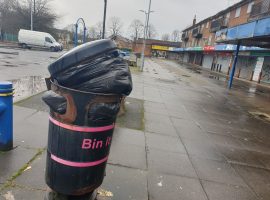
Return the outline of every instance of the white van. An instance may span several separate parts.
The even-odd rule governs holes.
[[[33,47],[46,48],[51,50],[52,51],[60,51],[63,49],[62,45],[57,42],[56,41],[49,33],[35,31],[20,29],[18,36],[19,46],[23,47],[24,48],[29,48]]]

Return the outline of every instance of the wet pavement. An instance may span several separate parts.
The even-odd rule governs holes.
[[[65,52],[51,52],[40,50],[26,50],[19,48],[14,47],[10,48],[4,46],[0,46],[0,81],[9,81],[13,82],[15,91],[15,101],[19,101],[23,99],[43,91],[46,89],[44,78],[49,76],[47,66],[62,54]]]
[[[144,72],[133,74],[134,89],[127,102],[129,115],[135,117],[127,117],[121,127],[117,127],[115,131],[105,179],[100,189],[99,200],[125,200],[129,199],[138,200],[180,200],[269,200],[270,194],[270,151],[269,122],[263,118],[254,116],[250,111],[268,112],[269,102],[267,88],[261,95],[256,92],[251,96],[247,85],[241,91],[242,83],[235,82],[235,90],[228,91],[224,80],[211,77],[205,72],[198,73],[177,64],[171,61],[159,60],[147,60]],[[0,166],[0,199],[6,200],[8,196],[14,196],[15,200],[20,199],[42,199],[46,189],[44,181],[45,153],[48,119],[48,113],[40,110],[37,106],[30,107],[22,103],[15,107],[15,129],[14,133],[16,149],[10,152],[0,154],[0,162],[5,161]],[[137,111],[140,106],[143,101],[143,113],[140,119]],[[32,102],[38,102],[37,98]],[[136,125],[132,127],[132,122]]]

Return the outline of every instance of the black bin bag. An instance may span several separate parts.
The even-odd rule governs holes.
[[[50,108],[48,141],[46,171],[46,183],[52,190],[60,194],[75,196],[80,196],[91,193],[102,184],[105,172],[106,164],[108,159],[115,123],[122,99],[131,93],[132,87],[132,78],[127,64],[123,59],[119,57],[118,51],[114,42],[110,40],[101,40],[92,42],[77,47],[63,55],[48,67],[51,77],[45,80],[49,91],[44,94],[43,100]]]

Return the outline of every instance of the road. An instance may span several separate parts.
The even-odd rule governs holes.
[[[15,101],[20,100],[29,96],[37,93],[45,89],[44,78],[49,76],[49,73],[47,69],[47,66],[65,52],[51,52],[39,50],[27,50],[16,48],[10,48],[0,47],[0,81],[12,81],[14,85],[15,93]]]

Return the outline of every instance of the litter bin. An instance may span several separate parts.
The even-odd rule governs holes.
[[[47,86],[49,91],[43,96],[43,100],[50,108],[48,141],[46,171],[45,175],[47,184],[54,192],[70,196],[81,196],[92,193],[102,184],[105,172],[106,165],[108,158],[116,119],[122,98],[130,93],[132,89],[132,83],[131,76],[126,63],[118,57],[115,52],[116,48],[115,44],[110,40],[102,40],[94,43],[90,43],[74,49],[60,58],[48,68],[52,77],[46,80]],[[97,70],[98,66],[102,69]]]

